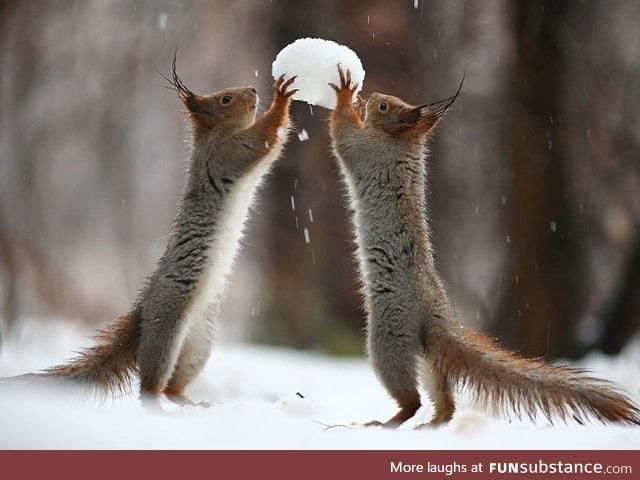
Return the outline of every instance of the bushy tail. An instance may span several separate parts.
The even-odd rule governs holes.
[[[136,360],[137,349],[139,341],[139,330],[140,324],[138,315],[132,313],[118,319],[115,323],[98,332],[95,338],[96,343],[82,352],[68,363],[50,368],[38,373],[27,374],[12,378],[17,380],[38,381],[53,381],[57,383],[68,383],[79,386],[93,393],[97,398],[102,399],[126,391],[130,386],[132,376],[137,371]]]
[[[615,422],[640,425],[640,409],[609,382],[592,377],[584,370],[549,365],[539,360],[522,358],[502,349],[491,340],[469,329],[463,328],[455,333],[438,333],[438,339],[429,348],[436,371],[446,372],[450,385],[459,385],[469,388],[482,405],[507,413],[515,413],[519,418],[526,416],[534,420],[541,411],[550,422],[558,418],[565,420],[572,418],[580,423],[589,418],[594,418],[603,423]]]

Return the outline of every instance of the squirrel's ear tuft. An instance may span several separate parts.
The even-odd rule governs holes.
[[[431,105],[425,106],[415,107],[420,110],[421,115],[421,119],[419,123],[423,132],[430,132],[438,125],[440,121],[446,114],[452,106],[453,102],[451,102],[443,106],[434,109]]]
[[[425,132],[429,132],[435,128],[440,121],[445,115],[450,107],[450,105],[442,108],[435,109],[428,107],[420,107],[421,117],[421,124],[422,128]]]
[[[172,77],[170,78],[159,72],[162,77],[169,83],[169,88],[175,91],[182,102],[187,109],[191,118],[197,126],[205,126],[210,123],[212,114],[208,100],[200,96],[193,93],[183,82],[177,73],[176,64],[177,51],[174,55],[172,67]]]
[[[456,93],[452,96],[448,98],[416,107],[413,109],[420,112],[422,129],[426,132],[430,132],[440,121],[444,117],[458,97],[462,95],[461,91],[465,77],[463,74],[463,77]]]

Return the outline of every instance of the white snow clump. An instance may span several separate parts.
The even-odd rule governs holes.
[[[348,68],[351,72],[352,83],[358,83],[358,88],[354,95],[354,101],[358,92],[362,89],[365,73],[361,62],[356,53],[347,47],[332,41],[318,38],[303,38],[295,41],[281,50],[272,65],[272,74],[275,80],[284,74],[286,79],[297,75],[295,82],[291,87],[299,90],[292,99],[304,101],[312,105],[316,105],[332,109],[336,106],[335,91],[329,86],[329,82],[340,85],[337,67],[339,63],[345,72]]]

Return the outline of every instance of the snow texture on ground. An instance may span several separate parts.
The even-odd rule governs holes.
[[[328,40],[316,38],[301,38],[283,48],[278,54],[272,65],[272,74],[275,80],[283,74],[287,78],[298,76],[292,88],[299,89],[293,97],[294,100],[302,100],[312,105],[316,105],[331,109],[335,107],[336,102],[334,90],[330,87],[329,83],[340,85],[337,64],[340,64],[345,71],[350,69],[353,83],[360,85],[354,95],[354,101],[358,92],[362,89],[365,73],[361,61],[355,52],[347,47]]]
[[[433,430],[415,431],[410,428],[429,419],[430,407],[422,407],[414,421],[396,431],[361,427],[362,423],[374,419],[385,420],[394,413],[395,408],[364,358],[338,359],[311,353],[250,345],[221,345],[215,349],[206,369],[190,389],[191,398],[215,403],[209,410],[194,406],[181,408],[166,402],[166,416],[143,411],[134,392],[101,405],[81,398],[71,392],[23,386],[12,388],[0,384],[0,448],[5,449],[475,449],[638,449],[640,445],[640,428],[574,424],[551,426],[544,420],[537,427],[528,422],[499,420],[473,407],[466,396],[461,396],[459,412],[449,426]],[[86,331],[62,322],[30,320],[22,324],[19,332],[5,343],[0,353],[0,376],[14,375],[60,363],[89,342]],[[635,341],[616,359],[593,354],[580,365],[627,388],[635,401],[639,400],[640,341]]]

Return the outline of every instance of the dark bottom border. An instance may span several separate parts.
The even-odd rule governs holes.
[[[12,479],[43,479],[90,480],[135,478],[140,479],[252,479],[271,478],[280,480],[295,479],[362,479],[412,478],[464,480],[541,478],[546,479],[594,479],[609,478],[617,480],[640,479],[640,454],[637,450],[617,451],[448,451],[0,451],[0,478]]]

